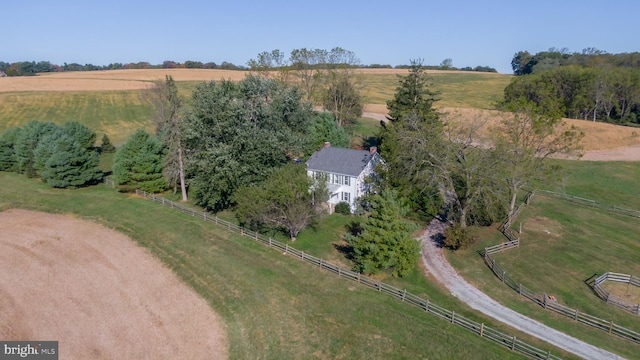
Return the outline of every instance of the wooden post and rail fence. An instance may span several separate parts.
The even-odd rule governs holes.
[[[439,306],[426,299],[416,296],[405,289],[401,289],[371,278],[359,273],[344,268],[296,249],[283,242],[278,241],[254,231],[246,229],[230,222],[208,214],[207,212],[194,210],[183,205],[137,189],[136,194],[155,202],[192,216],[217,225],[223,228],[262,243],[269,247],[315,266],[321,269],[366,286],[380,292],[394,297],[404,302],[417,307],[448,322],[473,332],[481,337],[492,341],[533,359],[560,359],[559,357],[522,341],[513,336],[508,335],[476,321],[468,319],[454,312]]]
[[[501,282],[522,296],[536,303],[545,309],[553,311],[577,321],[631,341],[640,344],[640,333],[634,331],[608,321],[579,311],[559,303],[554,298],[547,295],[536,293],[510,277],[505,269],[500,266],[490,255],[519,247],[519,238],[509,227],[524,205],[528,204],[533,194],[531,191],[516,211],[514,216],[503,223],[499,229],[510,241],[485,248],[482,254],[484,261]],[[599,285],[607,279],[613,281],[626,282],[640,287],[640,279],[627,274],[605,273],[594,280],[594,284]],[[608,302],[617,306],[621,303],[621,299],[612,295],[600,286],[592,286],[597,295]],[[640,304],[628,304],[620,307],[635,314],[640,314]],[[622,209],[618,207],[605,207],[609,209]],[[626,208],[624,214],[632,214]],[[558,198],[565,199],[560,195]]]

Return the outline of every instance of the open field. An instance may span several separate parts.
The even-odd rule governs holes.
[[[0,324],[0,338],[4,340],[44,339],[59,341],[60,358],[69,359],[103,358],[226,358],[228,354],[228,343],[221,319],[211,311],[207,303],[151,254],[121,234],[97,224],[69,216],[13,209],[0,212]]]
[[[184,281],[198,292],[223,319],[229,342],[230,358],[390,358],[458,358],[515,359],[521,357],[435,317],[392,298],[331,275],[320,272],[307,264],[272,251],[246,238],[241,238],[195,218],[132,196],[118,193],[105,186],[68,191],[54,190],[43,184],[16,174],[0,173],[0,210],[13,207],[62,213],[73,213],[124,233],[157,256]],[[420,296],[431,298],[462,315],[490,324],[489,320],[471,312],[454,299],[434,290],[436,285],[432,284],[426,289],[410,290]],[[499,330],[512,333],[519,338],[566,358],[570,356],[518,333],[492,323]]]
[[[639,332],[638,317],[605,303],[596,296],[585,281],[596,273],[601,274],[608,271],[635,274],[640,273],[640,243],[637,238],[640,231],[640,221],[633,218],[599,211],[595,209],[537,195],[523,211],[512,228],[517,231],[522,222],[521,247],[491,256],[507,271],[509,276],[533,291],[555,296],[561,303],[585,313],[608,320]],[[499,281],[487,267],[479,254],[483,248],[503,242],[507,239],[494,228],[483,228],[479,234],[479,241],[470,249],[448,254],[449,260],[464,277],[493,298],[515,310],[571,335],[632,359],[637,352],[638,345],[604,334],[600,331],[545,310],[517,294]],[[577,171],[565,180],[567,188],[577,191],[568,193],[596,200],[606,204],[614,204],[631,208],[638,203],[637,196],[633,196],[623,203],[611,202],[637,190],[638,183],[637,170],[635,163],[599,163],[562,161]],[[570,185],[573,179],[580,179],[575,186]],[[608,178],[611,182],[609,188],[600,182],[606,183]]]

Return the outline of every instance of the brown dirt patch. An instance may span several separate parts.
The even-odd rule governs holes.
[[[0,340],[58,340],[61,359],[123,359],[180,358],[199,359],[228,357],[228,343],[221,320],[210,309],[205,301],[183,283],[146,250],[134,244],[132,240],[123,235],[94,223],[67,216],[12,209],[0,213]]]
[[[610,281],[607,281],[601,284],[601,286],[614,295],[622,299],[626,302],[630,304],[640,304],[640,287],[636,286],[626,283],[622,283]]]

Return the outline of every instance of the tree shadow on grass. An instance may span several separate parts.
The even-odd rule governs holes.
[[[351,261],[355,260],[354,259],[354,250],[352,246],[346,241],[342,241],[333,243],[332,244],[337,251],[345,256],[345,258]],[[348,236],[357,236],[363,231],[362,224],[358,221],[353,220],[345,226],[348,232]]]

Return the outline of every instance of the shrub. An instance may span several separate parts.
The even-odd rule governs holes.
[[[453,250],[464,249],[469,248],[477,239],[477,237],[473,235],[469,228],[462,228],[457,224],[447,228],[444,233],[445,238],[444,241],[444,246]]]
[[[351,215],[350,206],[347,202],[339,202],[335,207],[335,212],[338,213],[346,215]]]

